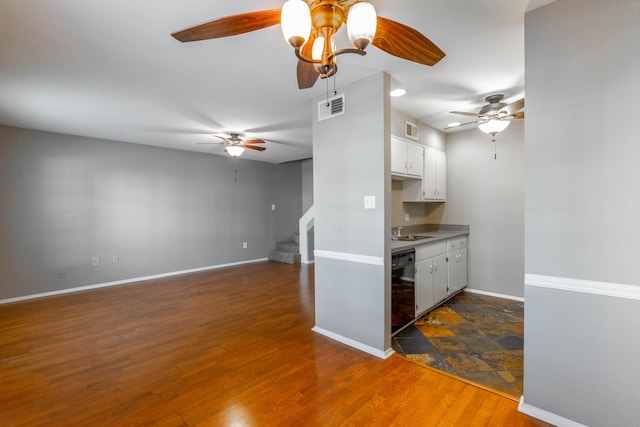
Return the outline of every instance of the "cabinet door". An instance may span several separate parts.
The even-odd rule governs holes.
[[[391,139],[391,173],[406,174],[407,172],[407,142],[393,137]]]
[[[446,200],[446,154],[437,151],[436,162],[436,200]]]
[[[433,280],[434,270],[433,259],[428,259],[416,262],[415,287],[416,318],[434,305]]]
[[[448,253],[448,261],[449,289],[449,295],[456,293],[467,285],[467,247]]]
[[[432,259],[433,267],[433,280],[434,305],[445,299],[448,295],[447,289],[448,283],[447,258],[446,254],[442,254]]]
[[[423,187],[423,199],[428,200],[433,200],[436,195],[436,173],[437,161],[436,156],[437,152],[429,148],[425,149],[424,162]]]
[[[424,162],[424,147],[418,144],[407,143],[407,173],[412,176],[421,177],[423,176]]]

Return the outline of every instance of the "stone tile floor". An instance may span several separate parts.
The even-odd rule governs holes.
[[[441,306],[428,313],[393,337],[392,346],[397,353],[413,360],[470,380],[518,397],[522,396],[523,368],[524,313],[524,303],[515,301],[466,292],[462,292]]]

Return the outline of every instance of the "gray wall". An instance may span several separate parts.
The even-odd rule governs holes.
[[[390,143],[389,76],[381,73],[349,85],[338,92],[346,94],[345,115],[321,122],[317,122],[317,103],[325,97],[320,96],[313,100],[313,132],[315,223],[315,249],[378,259],[382,265],[369,264],[346,259],[332,259],[315,255],[316,326],[379,351],[390,349],[389,317],[390,307],[388,280],[390,271],[384,263],[389,253],[386,231],[390,220],[390,174],[389,163]],[[363,209],[363,197],[372,194],[376,197],[376,209]]]
[[[302,212],[304,213],[314,204],[313,195],[313,159],[308,159],[301,161],[302,175]]]
[[[303,213],[302,208],[302,162],[299,161],[277,164],[275,171],[275,194],[274,198],[276,207],[276,241],[289,241],[294,233],[298,233],[298,222]]]
[[[446,151],[445,134],[423,123],[412,117],[393,109],[391,111],[391,134],[408,140],[413,140],[405,136],[405,122],[408,121],[418,125],[419,129],[419,137],[418,142],[422,144],[436,149],[442,151]]]
[[[525,19],[527,115],[525,131],[525,300],[525,343],[524,398],[526,403],[592,427],[637,425],[640,415],[638,400],[640,345],[636,331],[640,321],[640,301],[636,300],[640,276],[638,241],[640,234],[640,149],[636,116],[640,116],[640,1],[560,0],[527,14]],[[588,295],[581,291],[582,282],[578,282],[577,290],[563,290],[555,284],[574,279],[589,280],[595,294]],[[626,289],[627,293],[618,297],[604,296],[610,287]],[[531,278],[533,274],[546,278],[553,286],[542,288]]]
[[[494,159],[494,146],[489,136],[476,129],[447,134],[447,201],[444,205],[442,222],[448,224],[466,224],[470,226],[469,249],[469,288],[519,297],[524,297],[524,124],[521,120],[512,122],[508,128],[496,137],[498,159]]]
[[[280,165],[175,150],[6,127],[0,127],[0,299],[16,297],[120,280],[262,258],[274,247],[277,214],[289,216],[286,205],[280,204],[276,212],[271,211],[271,204],[275,202],[276,171],[299,183],[302,177],[279,172]],[[101,265],[91,266],[92,256],[100,256]],[[299,195],[293,209],[299,213],[301,200]],[[119,255],[120,263],[111,262],[114,255]],[[248,249],[241,249],[244,241],[248,243]]]

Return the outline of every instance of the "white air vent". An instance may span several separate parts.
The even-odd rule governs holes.
[[[406,121],[405,124],[405,136],[414,140],[418,140],[419,138],[419,128],[416,124]]]
[[[321,121],[336,117],[345,114],[345,94],[340,94],[328,99],[328,101],[322,101],[318,103],[318,121]]]

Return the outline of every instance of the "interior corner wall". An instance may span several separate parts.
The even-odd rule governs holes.
[[[380,354],[390,348],[390,271],[387,260],[390,249],[387,237],[390,218],[390,186],[389,75],[379,73],[344,87],[339,92],[345,94],[345,114],[321,122],[317,120],[317,104],[325,98],[321,95],[313,100],[313,172],[315,211],[315,255],[316,329]],[[364,196],[375,196],[375,209],[364,209]]]
[[[274,164],[169,149],[0,126],[0,300],[173,272],[265,258],[275,244],[275,217],[270,205],[274,202]],[[100,257],[100,266],[91,266],[92,257]],[[114,255],[119,257],[119,263],[111,262]],[[241,248],[246,240],[248,249]]]
[[[314,202],[313,197],[313,159],[306,159],[301,161],[302,175],[302,213],[304,214],[309,208],[313,206]]]
[[[611,427],[637,425],[640,415],[637,389],[640,379],[637,362],[640,358],[640,341],[635,337],[640,320],[640,269],[638,243],[640,232],[640,182],[638,124],[634,118],[640,116],[640,1],[559,0],[525,15],[526,95],[525,158],[525,322],[524,404],[584,425]]]
[[[508,128],[496,136],[495,154],[491,137],[476,129],[447,134],[447,201],[444,205],[442,222],[446,224],[465,224],[470,225],[468,267],[470,288],[517,297],[524,297],[524,121],[512,121]]]
[[[293,233],[298,233],[298,226],[299,220],[303,213],[302,206],[303,190],[302,161],[293,161],[275,165],[274,201],[276,208],[275,216],[276,218],[276,241],[291,241]]]

